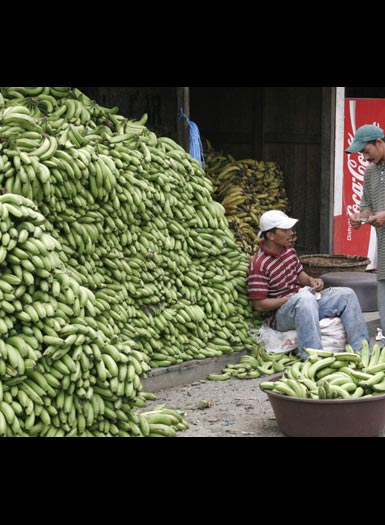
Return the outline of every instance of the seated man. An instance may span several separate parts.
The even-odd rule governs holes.
[[[298,221],[277,210],[270,210],[260,217],[260,228],[263,239],[260,243],[258,252],[251,258],[247,275],[248,295],[256,310],[265,314],[265,322],[271,327],[281,332],[296,329],[298,338],[298,350],[300,357],[304,359],[308,357],[303,348],[322,349],[321,335],[319,321],[327,317],[340,317],[344,326],[348,342],[355,351],[360,351],[363,339],[369,340],[367,326],[357,296],[351,288],[343,287],[335,287],[324,290],[324,282],[319,278],[312,278],[305,271],[292,245],[293,227]]]

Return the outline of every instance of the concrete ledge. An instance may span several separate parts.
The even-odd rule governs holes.
[[[377,328],[381,328],[380,319],[377,320],[372,320],[368,322],[367,323],[367,324],[369,335],[371,338],[376,336],[377,334]]]
[[[369,335],[371,338],[376,336],[377,334],[377,328],[381,326],[379,315],[378,311],[374,312],[365,312],[363,313],[365,320],[367,324]]]
[[[230,363],[239,363],[241,356],[246,355],[248,351],[243,351],[229,354],[225,354],[219,357],[200,360],[194,360],[182,363],[178,365],[153,369],[148,372],[148,377],[142,380],[143,391],[148,392],[154,392],[177,386],[188,384],[205,379],[210,374],[219,374],[225,366]]]
[[[325,283],[325,288],[332,287],[348,287],[354,290],[356,294],[362,310],[364,312],[374,312],[378,311],[377,294],[377,278],[375,273],[355,271],[350,272],[338,271],[336,272],[324,273],[321,277]]]

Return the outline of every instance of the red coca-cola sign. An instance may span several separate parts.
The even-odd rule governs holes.
[[[335,201],[334,232],[334,253],[339,254],[368,256],[372,262],[369,268],[376,268],[376,237],[375,228],[363,224],[359,230],[352,230],[349,220],[349,214],[359,212],[363,190],[364,174],[368,163],[360,153],[345,154],[345,150],[352,143],[356,130],[364,124],[373,124],[378,125],[384,129],[385,121],[385,99],[345,99],[344,128],[343,151],[339,154],[343,155],[343,179],[342,184],[336,184]]]

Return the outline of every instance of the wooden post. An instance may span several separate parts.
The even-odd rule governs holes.
[[[333,232],[334,202],[333,198],[334,194],[334,173],[335,149],[336,117],[336,87],[322,87],[322,124],[321,147],[321,187],[320,196],[321,200],[320,213],[320,249],[321,253],[333,253]]]
[[[181,109],[189,118],[190,113],[189,87],[177,87],[177,128],[178,142],[188,153],[190,149],[189,144],[190,140],[189,131],[189,127],[185,119],[180,119],[180,113]]]

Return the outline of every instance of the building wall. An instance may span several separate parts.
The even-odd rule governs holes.
[[[191,87],[190,92],[190,101],[191,117],[199,126],[202,136],[208,138],[215,148],[231,154],[238,158],[254,158],[258,160],[278,162],[285,175],[285,185],[291,208],[290,213],[300,220],[297,226],[297,248],[300,253],[317,253],[320,248],[321,139],[322,117],[322,87]]]
[[[261,95],[260,88],[246,87],[190,87],[190,108],[191,118],[199,127],[203,140],[208,139],[214,148],[225,152],[239,159],[244,158],[260,158],[262,144],[259,133],[257,133],[256,126],[260,119]],[[258,112],[256,107],[258,104]]]
[[[100,104],[107,107],[119,106],[119,113],[129,118],[136,119],[141,118],[144,113],[148,114],[147,126],[158,134],[176,139],[177,137],[177,96],[175,87],[81,87],[80,89],[91,98],[95,100]]]
[[[363,86],[359,87],[346,87],[345,90],[346,94],[346,98],[385,98],[385,87],[366,87]]]

